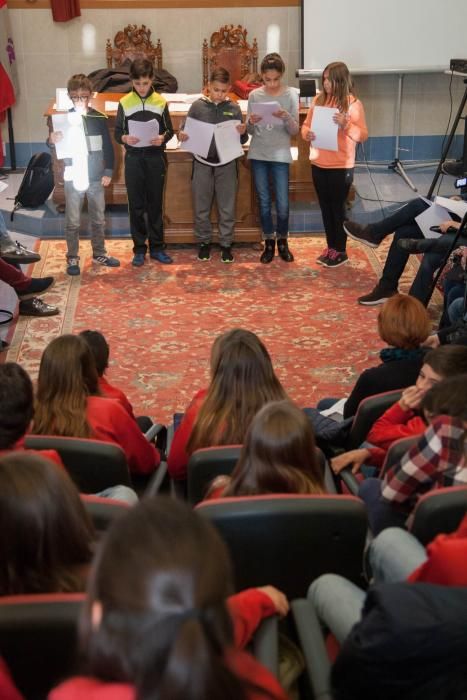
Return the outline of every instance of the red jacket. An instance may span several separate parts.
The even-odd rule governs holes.
[[[416,415],[412,410],[404,411],[397,401],[374,423],[366,439],[370,443],[375,447],[370,448],[371,456],[366,460],[374,466],[382,466],[386,455],[389,448],[393,442],[399,439],[423,434],[426,429],[427,425],[420,416]]]
[[[98,382],[99,389],[104,397],[109,398],[117,399],[129,414],[133,418],[135,418],[132,406],[128,399],[123,391],[116,387],[112,385],[107,381],[106,377],[102,376],[103,377],[99,377]]]
[[[413,572],[407,579],[411,582],[422,582],[442,585],[457,586],[467,586],[467,513],[455,532],[447,535],[443,534],[439,535],[427,546],[426,551],[428,559]]]
[[[255,685],[255,690],[248,693],[248,700],[286,700],[287,696],[273,675],[263,667],[252,657],[241,650],[250,640],[262,619],[275,614],[275,608],[270,598],[265,594],[257,589],[248,589],[228,598],[228,607],[234,623],[234,642],[235,648],[230,650],[228,654],[228,664],[230,668],[240,678]],[[128,684],[106,683],[91,678],[77,677],[65,682],[49,694],[49,700],[115,700],[135,700],[134,688]]]
[[[167,461],[169,474],[173,479],[180,480],[185,479],[186,475],[189,456],[186,451],[186,446],[192,431],[195,422],[207,392],[206,388],[197,392],[187,409],[181,422],[174,435]]]
[[[29,454],[36,454],[49,460],[55,463],[60,467],[64,468],[64,466],[60,456],[56,450],[38,450],[26,449],[24,445],[25,438],[24,436],[9,450],[4,450],[0,451],[0,456],[8,454],[12,452],[23,451]]]
[[[130,471],[140,474],[151,474],[160,463],[160,456],[154,445],[146,440],[135,420],[129,416],[118,400],[94,396],[88,396],[86,416],[92,430],[92,438],[103,441],[116,443],[124,450]]]

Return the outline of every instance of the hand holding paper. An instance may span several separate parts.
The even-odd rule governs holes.
[[[261,118],[261,123],[265,125],[282,125],[283,123],[282,119],[275,115],[282,110],[281,105],[276,100],[271,102],[260,102],[251,104],[251,116],[256,116]],[[260,120],[251,119],[252,122]]]
[[[129,136],[133,137],[129,143],[135,147],[148,147],[152,145],[159,145],[159,143],[154,143],[154,141],[159,134],[159,123],[154,119],[146,122],[142,122],[132,119],[128,120]],[[133,139],[139,139],[135,142]]]

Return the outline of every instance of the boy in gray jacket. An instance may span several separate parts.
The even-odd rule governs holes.
[[[210,216],[214,195],[217,203],[219,235],[222,262],[230,264],[234,260],[231,249],[234,235],[236,200],[238,180],[237,167],[237,158],[227,162],[221,162],[213,135],[207,158],[194,154],[192,186],[195,227],[195,235],[199,243],[198,260],[209,261],[212,236],[212,226]],[[208,89],[208,96],[204,96],[192,104],[188,113],[188,117],[211,124],[216,124],[230,120],[238,120],[242,122],[242,115],[239,106],[228,98],[230,87],[230,75],[225,68],[215,68],[211,74]],[[236,128],[240,136],[241,144],[248,140],[245,123],[240,123]],[[188,136],[183,130],[178,134],[181,141],[188,141]]]

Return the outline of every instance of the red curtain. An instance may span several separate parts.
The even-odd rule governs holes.
[[[80,5],[79,0],[51,0],[51,4],[53,20],[57,22],[63,22],[68,21],[76,17],[80,16]]]

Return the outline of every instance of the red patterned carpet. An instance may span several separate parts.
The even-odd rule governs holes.
[[[34,276],[55,275],[58,282],[44,300],[61,306],[61,316],[39,319],[19,318],[7,359],[20,362],[35,378],[43,348],[56,335],[90,328],[102,331],[111,345],[111,366],[108,379],[126,391],[137,413],[150,415],[165,423],[175,411],[183,411],[195,391],[207,384],[210,346],[220,332],[233,327],[245,327],[259,334],[270,351],[276,371],[291,397],[300,405],[312,405],[323,396],[345,396],[362,369],[377,362],[377,353],[381,346],[376,331],[377,307],[362,307],[356,303],[356,298],[372,289],[384,263],[389,241],[375,251],[352,243],[349,248],[351,263],[331,271],[314,263],[324,246],[320,237],[290,239],[296,262],[289,265],[276,258],[271,265],[260,265],[258,252],[249,247],[237,248],[233,265],[221,264],[216,248],[209,263],[196,262],[194,248],[175,249],[172,267],[152,262],[137,270],[131,266],[131,241],[108,241],[109,252],[123,261],[120,269],[107,269],[91,264],[89,242],[81,243],[83,274],[77,278],[66,276],[64,269],[65,242],[61,241],[42,241],[40,249],[42,259],[34,268]],[[406,291],[418,263],[412,256],[400,289]]]

